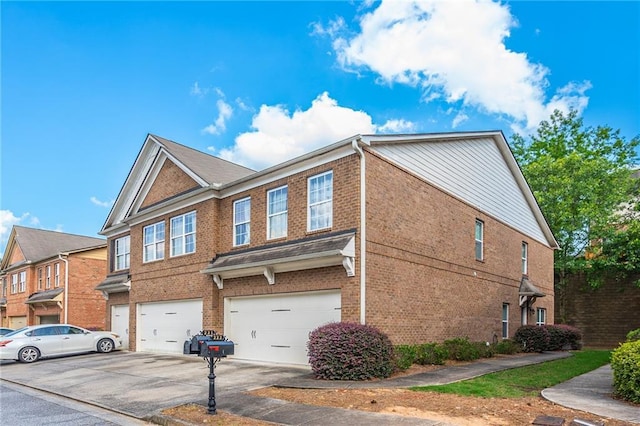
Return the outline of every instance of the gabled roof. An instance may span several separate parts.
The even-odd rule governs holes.
[[[142,201],[153,180],[165,161],[171,161],[194,180],[200,188],[205,189],[216,188],[233,181],[254,173],[256,171],[194,149],[156,135],[148,134],[146,139],[104,224],[101,233],[105,233],[110,229],[114,229],[121,225],[124,221]]]
[[[25,259],[23,263],[33,263],[64,253],[79,251],[106,246],[106,241],[105,239],[32,228],[14,225],[10,235],[0,269],[4,270],[12,265],[9,264],[11,252],[15,246],[19,247]]]

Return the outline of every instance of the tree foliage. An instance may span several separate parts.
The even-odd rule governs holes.
[[[548,121],[543,121],[535,134],[525,137],[518,134],[513,136],[512,150],[560,246],[555,253],[556,293],[565,285],[568,273],[588,272],[595,286],[601,281],[595,272],[618,268],[620,259],[625,261],[618,272],[629,273],[640,270],[638,247],[639,241],[638,217],[630,213],[637,212],[638,194],[638,179],[632,179],[631,170],[638,160],[636,149],[640,144],[639,135],[628,141],[609,126],[585,127],[582,120],[574,110],[565,115],[556,109]]]

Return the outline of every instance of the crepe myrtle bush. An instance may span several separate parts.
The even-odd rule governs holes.
[[[581,348],[582,333],[578,328],[564,324],[551,324],[542,326],[549,331],[550,340],[548,348],[545,350],[558,351],[556,350],[571,349],[576,350]]]
[[[626,341],[629,342],[636,341],[640,341],[640,328],[639,328],[629,332],[626,336]]]
[[[364,380],[389,377],[395,369],[394,354],[394,348],[389,338],[377,329],[371,326],[356,323],[336,322],[321,326],[311,332],[307,346],[310,364],[314,375],[317,379],[332,380]]]
[[[525,325],[520,327],[519,327],[514,336],[514,340],[522,345],[522,352],[542,352],[549,349],[551,339],[550,334],[547,328],[535,325]]]
[[[640,340],[625,342],[612,352],[611,359],[611,366],[613,373],[613,385],[615,394],[623,399],[637,404],[640,403]]]

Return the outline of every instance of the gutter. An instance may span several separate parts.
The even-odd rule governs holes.
[[[352,140],[352,146],[354,150],[359,156],[361,160],[360,175],[360,208],[361,212],[360,223],[360,323],[364,325],[366,322],[366,178],[365,155],[359,144],[360,137]]]

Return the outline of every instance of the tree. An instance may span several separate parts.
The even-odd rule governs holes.
[[[620,259],[615,259],[638,242],[638,235],[625,231],[636,229],[623,220],[622,210],[635,210],[638,198],[636,181],[631,176],[632,167],[638,160],[636,149],[640,144],[640,135],[627,142],[618,131],[606,126],[586,127],[576,111],[571,111],[566,115],[556,109],[548,121],[542,121],[535,134],[525,137],[518,134],[513,135],[512,150],[560,246],[554,255],[555,291],[559,304],[560,320],[564,318],[564,296],[568,275],[586,271],[593,286],[601,283],[602,274],[595,274],[596,269],[603,273]],[[632,263],[628,266],[627,271],[639,268],[637,252]],[[616,245],[610,245],[611,237],[615,237]]]

